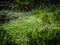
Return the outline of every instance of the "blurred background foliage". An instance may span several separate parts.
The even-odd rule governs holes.
[[[9,9],[13,9],[18,10],[16,9],[25,10],[30,10],[35,7],[43,6],[48,5],[56,4],[60,3],[60,0],[1,0],[1,2],[10,2],[6,4],[9,6],[5,6],[7,5],[4,6],[11,8]],[[1,5],[0,7],[1,9]]]

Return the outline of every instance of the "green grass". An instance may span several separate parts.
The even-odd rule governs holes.
[[[9,35],[11,35],[12,36],[12,40],[11,41],[16,41],[12,43],[16,43],[17,45],[55,45],[56,42],[56,45],[59,45],[60,44],[60,40],[59,37],[60,35],[59,34],[60,34],[60,32],[58,33],[59,30],[60,30],[60,13],[59,12],[60,12],[60,9],[57,7],[56,6],[46,7],[45,8],[42,8],[40,7],[40,8],[34,9],[32,11],[29,11],[29,12],[14,12],[14,11],[9,11],[8,15],[12,16],[13,15],[13,16],[18,16],[18,17],[21,16],[22,17],[22,20],[18,20],[17,18],[16,20],[12,20],[9,23],[6,23],[3,25],[2,26],[4,30],[6,30],[7,33],[9,33]],[[11,44],[11,45],[14,45],[14,44]],[[49,43],[52,43],[52,44]],[[57,8],[55,9],[55,8]],[[56,39],[54,40],[54,39]],[[53,41],[51,42],[51,41]],[[57,33],[58,33],[58,34]],[[8,42],[9,42],[9,41]]]

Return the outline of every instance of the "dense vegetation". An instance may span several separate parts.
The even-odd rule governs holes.
[[[0,45],[60,45],[60,5],[52,5],[48,7],[47,5],[47,7],[45,6],[33,9],[31,11],[27,12],[13,11],[8,11],[6,10],[7,11],[2,10],[0,15],[1,19],[0,17],[0,23],[1,21],[2,23],[0,25]],[[5,21],[7,21],[7,22],[4,23],[4,22],[2,22],[4,19],[6,17]],[[7,20],[7,19],[11,21],[9,22]],[[4,17],[1,16],[2,14],[3,16]],[[5,16],[4,15],[5,13]],[[15,19],[12,19],[13,18]]]
[[[5,5],[1,7],[0,8],[1,9],[0,12],[0,45],[60,45],[60,3],[59,5],[60,1],[60,0],[2,0],[0,1],[5,2],[6,1],[10,3],[10,5],[8,4],[7,8],[6,5]],[[7,10],[8,9],[10,10]]]

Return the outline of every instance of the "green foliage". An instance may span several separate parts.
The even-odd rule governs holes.
[[[27,12],[16,12],[10,11],[8,14],[8,15],[13,16],[18,16],[18,17],[22,16],[22,20],[17,20],[19,19],[13,20],[12,19],[9,23],[3,24],[5,25],[0,26],[0,33],[4,35],[4,36],[0,35],[1,36],[2,36],[2,41],[0,37],[0,39],[2,43],[2,45],[3,45],[7,43],[7,45],[9,44],[12,45],[60,45],[60,19],[59,21],[60,17],[59,19],[60,15],[59,17],[60,13],[60,9],[58,7],[54,6],[51,7],[46,7],[42,8],[40,7],[36,9],[31,10],[33,11]],[[5,37],[6,35],[6,39]],[[52,11],[53,10],[55,11]],[[2,27],[4,28],[1,28]],[[4,33],[1,33],[2,32]],[[4,41],[4,44],[3,43]]]
[[[39,5],[40,6],[43,2],[44,4],[42,5],[45,5],[45,2],[47,5],[49,0],[15,0],[13,4],[11,6],[14,10],[14,8],[21,9],[30,9]]]
[[[59,36],[60,32],[59,34],[58,30],[51,30],[50,32],[50,30],[46,28],[46,29],[39,31],[41,32],[35,31],[37,32],[32,32],[28,33],[29,41],[29,45],[56,45],[54,44],[59,45],[60,43],[60,38],[59,40],[60,34]]]
[[[14,0],[14,2],[11,6],[12,8],[23,9],[30,9],[34,7],[43,6],[53,4],[58,4],[56,3],[60,2],[59,0],[58,1],[54,0]],[[53,10],[54,10],[54,9],[53,8]]]
[[[56,11],[54,12],[54,16],[56,16],[55,20],[58,21],[60,21],[60,11],[59,9],[56,13]],[[58,15],[58,16],[57,17],[57,15]]]
[[[3,1],[1,4],[3,4],[1,7],[1,11],[4,8],[4,9],[11,9],[12,8],[12,9],[22,9],[23,10],[24,9],[30,10],[31,8],[33,8],[33,7],[38,7],[38,6],[46,6],[46,5],[50,5],[50,4],[56,4],[60,2],[59,0],[5,0],[5,1]],[[5,1],[6,1],[6,2]],[[4,3],[4,4],[3,3]]]
[[[4,29],[2,28],[4,27],[0,27],[0,45],[14,45],[15,44],[13,39],[12,41],[12,36]]]
[[[23,8],[24,9],[25,8],[26,10],[28,6],[29,8],[33,6],[33,1],[35,0],[15,0],[13,4],[10,6],[13,8],[19,8],[19,9]]]

